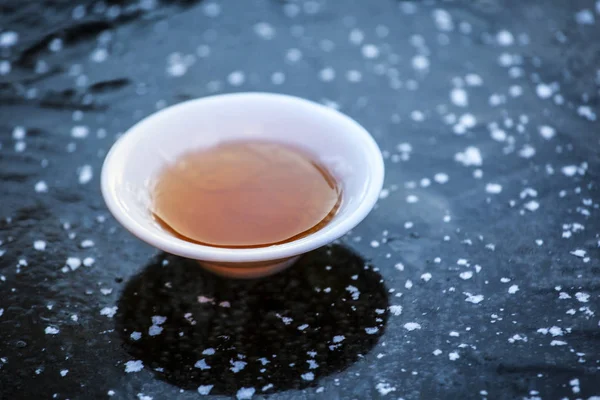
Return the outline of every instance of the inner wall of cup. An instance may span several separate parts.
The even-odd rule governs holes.
[[[299,147],[309,152],[332,172],[342,189],[342,204],[336,216],[323,230],[327,229],[343,219],[359,205],[366,194],[371,168],[364,150],[364,144],[355,131],[359,128],[351,121],[331,114],[309,103],[290,103],[283,101],[250,101],[246,99],[223,101],[216,100],[199,106],[189,103],[146,119],[132,129],[131,134],[136,139],[131,141],[127,154],[123,155],[125,160],[122,173],[121,201],[131,214],[148,229],[159,230],[161,234],[173,238],[152,219],[150,197],[153,181],[163,167],[187,151],[214,146],[221,142],[237,140],[268,140]]]

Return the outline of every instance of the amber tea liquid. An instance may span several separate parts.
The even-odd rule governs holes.
[[[225,142],[211,148],[194,151],[184,154],[160,173],[155,184],[152,198],[154,218],[174,235],[188,241],[210,246],[233,248],[254,248],[284,243],[303,237],[320,229],[330,221],[337,211],[341,202],[341,191],[333,177],[327,169],[301,150],[277,143],[254,141]]]

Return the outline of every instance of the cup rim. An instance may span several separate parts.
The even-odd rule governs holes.
[[[186,101],[167,107],[144,118],[131,127],[113,144],[104,161],[101,174],[101,192],[109,210],[119,223],[131,233],[143,241],[166,252],[188,258],[213,262],[232,263],[257,262],[284,259],[305,253],[326,245],[342,236],[361,222],[372,209],[379,197],[384,178],[384,163],[380,149],[368,131],[353,119],[338,111],[315,102],[294,96],[267,92],[241,92],[203,97]],[[348,216],[333,225],[327,230],[322,229],[299,239],[286,243],[265,247],[242,249],[213,247],[185,241],[174,236],[166,240],[141,224],[130,214],[119,200],[119,194],[112,187],[113,178],[121,164],[118,161],[133,150],[136,139],[144,132],[138,128],[155,118],[164,118],[181,108],[197,106],[205,102],[232,99],[241,97],[252,98],[268,98],[308,105],[330,118],[337,119],[353,128],[353,134],[360,138],[361,146],[369,161],[369,179],[367,183],[365,196],[355,209],[351,210]]]

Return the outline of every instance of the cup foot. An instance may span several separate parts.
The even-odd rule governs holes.
[[[250,263],[216,263],[198,260],[198,262],[202,267],[211,272],[224,277],[242,279],[252,279],[264,277],[277,273],[291,266],[298,260],[299,256],[295,256],[287,259],[271,261]]]

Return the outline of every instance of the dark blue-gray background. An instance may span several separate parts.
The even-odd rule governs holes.
[[[193,399],[207,392],[215,396],[287,399],[434,399],[593,398],[600,395],[600,239],[598,179],[599,163],[600,1],[482,1],[413,2],[389,0],[245,1],[26,1],[3,0],[0,9],[0,399]],[[191,98],[238,91],[270,91],[297,95],[335,107],[359,121],[374,135],[386,158],[386,180],[379,205],[362,224],[333,247],[314,253],[287,273],[259,282],[229,282],[210,277],[185,260],[159,254],[130,235],[107,213],[98,188],[102,158],[120,133],[154,110]]]

